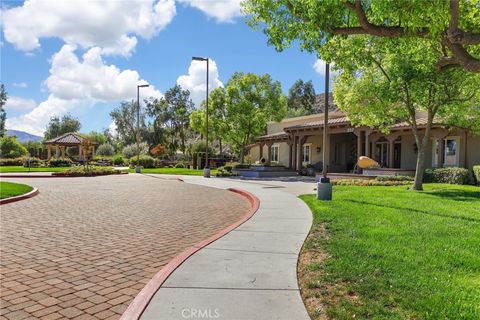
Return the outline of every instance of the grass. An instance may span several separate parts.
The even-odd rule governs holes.
[[[179,175],[191,175],[202,176],[203,174],[203,170],[192,169],[182,168],[144,168],[143,170],[142,168],[142,173],[164,174]],[[211,171],[211,175],[213,176],[216,174],[217,170],[213,169]],[[130,169],[129,172],[135,172],[135,169]]]
[[[404,187],[376,187],[334,186],[334,200],[330,202],[317,201],[314,195],[304,195],[300,197],[310,206],[314,216],[312,230],[301,253],[299,271],[302,294],[313,319],[364,319],[480,319],[480,188],[473,186],[426,184],[424,192],[413,192]]]
[[[0,166],[0,173],[4,173],[25,172],[29,172],[29,168],[26,168],[22,166]],[[41,167],[37,168],[30,168],[30,172],[62,172],[70,168],[71,167]]]
[[[21,195],[31,191],[33,189],[32,187],[27,185],[8,182],[2,181],[0,181],[0,199]]]

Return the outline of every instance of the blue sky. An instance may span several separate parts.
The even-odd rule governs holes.
[[[52,0],[42,0],[30,2],[8,2],[2,7],[3,14],[0,76],[7,89],[10,99],[7,103],[7,128],[22,130],[37,134],[43,132],[48,119],[54,115],[61,115],[68,112],[79,118],[82,123],[82,131],[100,130],[111,125],[110,111],[122,100],[134,98],[136,83],[145,81],[153,85],[141,94],[159,96],[178,82],[192,92],[192,96],[197,103],[204,95],[203,81],[205,72],[201,63],[191,64],[191,55],[206,56],[212,58],[211,87],[223,85],[235,71],[269,73],[273,79],[280,81],[285,94],[296,79],[313,80],[316,92],[323,92],[323,76],[315,70],[316,56],[293,48],[280,52],[267,45],[267,37],[260,31],[255,31],[248,27],[238,11],[238,0],[209,1],[205,0],[184,0],[178,3],[171,0],[129,2],[97,16],[95,12],[102,12],[106,2],[89,1],[75,9],[77,2],[68,1],[69,5],[57,7],[59,3]],[[145,17],[135,11],[140,6],[151,12]],[[83,13],[88,14],[89,19],[79,18]]]

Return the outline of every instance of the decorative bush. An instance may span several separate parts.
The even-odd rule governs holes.
[[[113,160],[113,164],[118,166],[119,165],[123,165],[124,163],[124,159],[122,155],[120,154],[118,154],[114,156],[112,160]]]
[[[225,170],[223,169],[218,169],[217,174],[216,172],[216,177],[223,177],[238,176],[238,174],[237,173],[233,173]]]
[[[155,160],[153,157],[145,155],[141,155],[139,159],[139,161],[138,165],[139,165],[145,168],[154,168],[155,166]],[[137,166],[137,157],[135,156],[131,158],[130,158],[129,162],[131,167],[136,166]]]
[[[397,181],[390,180],[386,181],[381,181],[374,179],[368,180],[370,179],[333,179],[332,182],[333,185],[352,186],[392,186],[411,185],[411,181],[407,181],[403,180]]]
[[[185,165],[182,163],[177,163],[175,166],[175,168],[185,168]]]
[[[126,146],[122,149],[122,153],[123,157],[129,159],[137,155],[137,149],[136,144],[131,144],[127,146]],[[139,143],[140,155],[147,155],[148,153],[148,144],[145,142]]]
[[[3,136],[5,137],[0,138],[0,158],[18,158],[27,155],[27,150],[22,144],[18,142],[15,136]]]
[[[155,159],[155,167],[158,168],[162,168],[167,166],[168,164],[168,162],[166,160],[158,159],[159,158]]]
[[[377,176],[375,179],[375,180],[380,181],[414,181],[414,177],[398,175],[396,176],[390,175],[388,176]]]
[[[246,169],[250,168],[250,165],[248,164],[237,164],[233,166],[233,169]]]
[[[113,156],[115,153],[114,149],[112,145],[108,143],[106,143],[99,146],[96,151],[96,155],[101,156]]]
[[[28,158],[24,158],[23,165],[25,167],[40,167],[44,165],[44,161],[38,158],[32,157]]]
[[[18,158],[12,158],[14,159],[8,158],[1,158],[0,161],[0,166],[22,166],[24,162],[24,158],[20,157]]]
[[[476,180],[477,185],[480,185],[480,165],[474,165],[473,168],[473,173]]]
[[[115,170],[114,168],[109,167],[91,166],[87,167],[83,166],[76,166],[78,167],[73,167],[64,171],[65,172],[57,172],[53,173],[53,175],[60,176],[94,176],[105,175],[118,174],[123,173],[119,170]]]
[[[424,170],[423,181],[423,182],[427,183],[431,183],[435,181],[434,180],[433,171],[436,170],[432,168],[428,168]]]
[[[52,159],[48,162],[48,166],[51,167],[65,167],[72,166],[73,162],[69,159],[67,158],[65,159]]]
[[[232,172],[233,166],[229,165],[226,165],[223,167],[225,171],[230,172]]]
[[[464,168],[452,167],[448,167],[446,168],[438,168],[433,170],[433,182],[441,183],[456,184],[469,184],[469,177],[468,170]]]

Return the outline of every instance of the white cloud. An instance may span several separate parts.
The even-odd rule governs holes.
[[[29,99],[16,96],[9,96],[4,107],[8,110],[30,110],[36,107],[38,105],[37,104],[33,99]]]
[[[136,87],[138,83],[145,83],[146,81],[141,79],[137,71],[127,69],[122,71],[114,65],[106,65],[102,59],[101,48],[93,47],[83,54],[82,61],[75,55],[75,45],[64,45],[59,52],[53,55],[51,63],[50,75],[45,82],[50,94],[47,100],[41,103],[26,114],[8,119],[6,125],[10,129],[17,129],[36,134],[42,134],[50,118],[55,115],[62,115],[80,108],[89,108],[99,101],[109,101],[114,102],[122,100],[129,100],[136,99]],[[142,97],[160,97],[163,95],[153,86],[142,89]]]
[[[95,99],[105,101],[115,101],[119,100],[132,99],[136,97],[136,84],[140,82],[147,82],[141,79],[137,71],[128,69],[122,71],[114,65],[106,65],[102,59],[101,53],[101,49],[97,47],[93,47],[83,54],[83,61],[79,60],[75,53],[75,47],[71,45],[64,45],[59,52],[53,55],[51,64],[50,75],[45,82],[46,86],[53,95],[62,99]],[[142,95],[146,96],[161,97],[161,93],[152,86],[142,89]]]
[[[185,3],[200,10],[206,14],[206,15],[215,19],[219,22],[233,22],[235,18],[241,16],[241,8],[240,6],[241,0],[179,0],[179,2]]]
[[[118,133],[117,131],[117,127],[115,123],[115,121],[112,121],[109,126],[108,129],[109,133],[114,137],[116,137]]]
[[[19,82],[21,83],[14,82],[13,85],[14,87],[23,88],[27,88],[28,86],[28,84],[24,82]]]
[[[30,51],[40,47],[40,38],[55,37],[63,39],[68,44],[79,45],[84,48],[99,46],[104,54],[114,54],[129,55],[136,45],[137,41],[136,35],[146,39],[150,39],[171,22],[176,13],[175,0],[169,0],[120,1],[114,0],[64,1],[52,0],[26,0],[22,6],[2,10],[2,23],[6,40],[22,51]]]
[[[206,82],[206,70],[207,66],[205,61],[191,61],[191,63],[188,70],[188,74],[179,76],[177,80],[177,84],[190,91],[192,99],[196,106],[198,107],[205,98]],[[219,80],[219,76],[217,66],[215,61],[210,59],[209,62],[209,89],[210,93],[215,88],[223,86],[223,83]]]
[[[323,76],[325,76],[326,68],[326,63],[324,60],[318,59],[317,59],[314,64],[313,67],[315,71],[319,74]],[[333,64],[330,64],[330,74],[331,78],[334,78],[338,76],[340,72],[332,70],[332,68]]]

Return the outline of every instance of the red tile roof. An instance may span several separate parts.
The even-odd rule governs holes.
[[[315,121],[287,127],[283,130],[288,130],[305,128],[322,127],[324,124],[324,120],[318,120],[320,121]],[[333,125],[337,125],[350,124],[350,122],[347,117],[340,117],[338,118],[330,118],[328,121],[329,126]]]
[[[84,138],[77,134],[73,133],[66,133],[62,135],[44,142],[46,144],[65,144],[78,145],[82,143],[84,139]]]

